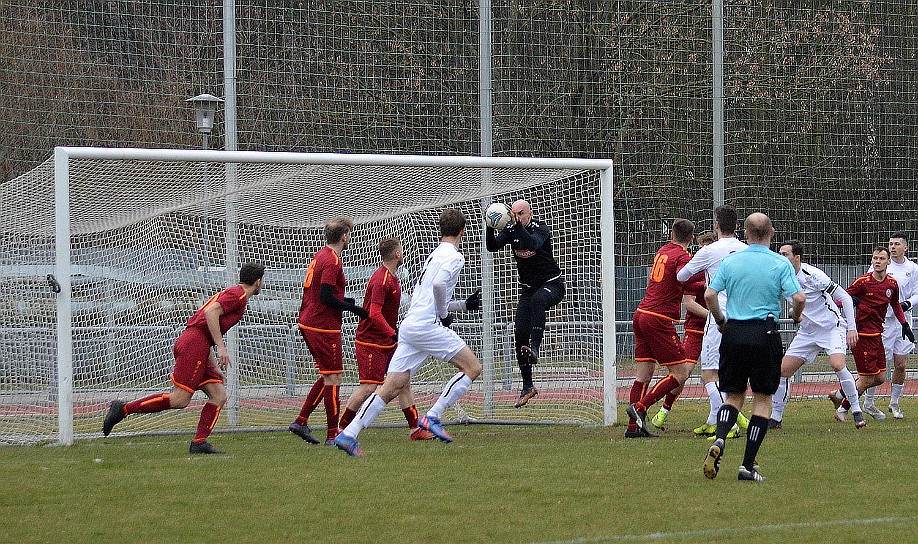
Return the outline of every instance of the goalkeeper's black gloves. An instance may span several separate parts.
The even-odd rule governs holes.
[[[361,306],[356,305],[355,299],[346,297],[344,299],[345,304],[350,306],[348,310],[359,317],[360,320],[366,319],[369,315],[366,309]]]
[[[902,323],[902,338],[907,339],[914,344],[915,340],[914,334],[910,326],[906,323]]]
[[[860,301],[859,298],[855,296],[851,296],[853,302],[853,306],[856,307],[857,307]]]
[[[440,322],[442,326],[447,327],[447,328],[451,326],[454,321],[454,316],[450,313],[448,313],[446,317],[440,318]]]
[[[481,288],[479,288],[471,295],[467,298],[465,302],[467,311],[477,311],[481,309],[482,303],[482,295]]]
[[[901,308],[904,312],[908,312],[910,311],[912,307],[912,303],[907,300],[900,303]]]

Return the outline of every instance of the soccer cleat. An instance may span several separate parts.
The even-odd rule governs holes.
[[[741,430],[745,432],[748,428],[749,423],[749,419],[740,412],[738,412],[737,419],[737,424]]]
[[[124,413],[124,407],[126,403],[120,400],[113,400],[111,403],[108,413],[104,419],[102,432],[104,436],[108,436],[111,432],[114,426],[125,418]]]
[[[520,347],[520,352],[522,359],[525,364],[534,365],[538,363],[538,356],[535,352],[530,346],[524,345]]]
[[[742,435],[742,432],[740,428],[737,424],[735,424],[727,434],[726,437],[728,439],[736,438]],[[707,437],[708,440],[715,440],[716,434],[711,436]]]
[[[841,422],[845,422],[849,421],[847,417],[848,410],[839,409],[834,412],[834,418],[839,421]]]
[[[771,418],[770,418],[768,422],[768,429],[781,429],[782,427],[782,421]]]
[[[860,429],[866,426],[867,422],[863,415],[861,411],[857,411],[852,413],[853,419],[855,423],[855,428]]]
[[[439,419],[425,415],[418,421],[419,427],[432,433],[434,436],[442,441],[449,443],[453,441],[452,436],[447,433],[443,427]]]
[[[225,452],[217,450],[209,443],[206,440],[201,442],[191,442],[189,449],[189,454],[224,454]]]
[[[869,415],[876,420],[882,420],[886,419],[886,415],[874,404],[866,404],[866,402],[862,408],[863,412]]]
[[[659,438],[659,435],[651,433],[646,429],[638,429],[634,431],[626,430],[624,434],[624,438]]]
[[[891,403],[888,408],[890,413],[892,414],[895,419],[904,419],[904,413],[900,409],[898,403]]]
[[[761,475],[758,471],[758,467],[754,466],[751,470],[746,468],[745,466],[740,466],[738,472],[738,481],[748,481],[761,482],[765,481],[765,477]]]
[[[709,449],[703,464],[703,472],[706,477],[713,480],[717,475],[720,467],[720,461],[723,453],[724,445],[724,441],[721,439],[716,439]]]
[[[650,422],[657,428],[661,430],[665,430],[665,425],[666,421],[669,411],[662,407],[653,417]]]
[[[692,430],[693,434],[697,436],[713,436],[716,432],[716,424],[708,424],[706,423]]]
[[[434,434],[422,428],[418,427],[410,433],[410,440],[414,441],[429,440],[435,438]]]
[[[301,425],[295,422],[294,422],[289,425],[288,430],[292,433],[298,436],[307,442],[311,444],[319,444],[319,441],[313,437],[309,428],[307,425]]]
[[[639,429],[646,429],[646,410],[638,410],[636,404],[631,404],[626,408],[626,412],[630,418],[632,418],[636,423]]]
[[[346,452],[350,456],[363,458],[365,455],[360,448],[356,439],[340,433],[332,442],[339,449]]]
[[[335,441],[334,439],[326,439],[324,443],[325,446],[336,446]]]
[[[515,408],[519,408],[525,405],[533,398],[538,395],[538,390],[534,387],[529,387],[523,389],[520,394],[519,398],[514,405]]]
[[[841,396],[838,390],[832,392],[827,395],[828,399],[832,401],[835,409],[837,410],[841,407],[844,400]]]

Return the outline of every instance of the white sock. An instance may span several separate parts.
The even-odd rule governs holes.
[[[711,407],[706,424],[713,425],[717,423],[717,415],[723,403],[723,398],[720,391],[719,391],[717,382],[709,382],[705,384],[705,388],[709,397]]]
[[[374,421],[385,407],[386,404],[379,395],[373,393],[359,408],[355,417],[352,421],[341,433],[347,436],[356,439],[360,432]]]
[[[842,368],[844,369],[835,372],[838,379],[842,391],[851,405],[852,412],[856,412],[861,411],[855,380],[853,376],[847,368]]]
[[[444,389],[439,398],[426,414],[429,417],[440,419],[444,411],[451,406],[465,393],[472,383],[472,379],[460,371],[455,375],[445,384]]]
[[[790,388],[790,377],[781,377],[779,383],[778,389],[773,396],[772,403],[772,408],[771,419],[778,421],[782,421],[784,411],[788,401]]]
[[[893,383],[891,387],[891,397],[890,404],[898,405],[900,397],[901,397],[904,389],[904,384]]]
[[[864,405],[866,406],[870,405],[874,405],[875,394],[876,392],[877,386],[872,386],[865,391],[864,396]],[[849,401],[850,403],[850,398]]]

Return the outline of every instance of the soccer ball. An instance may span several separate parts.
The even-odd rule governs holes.
[[[494,228],[498,230],[503,229],[511,220],[510,210],[504,203],[492,203],[486,208],[484,215],[484,221],[486,226]]]

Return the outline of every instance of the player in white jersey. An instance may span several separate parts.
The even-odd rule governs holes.
[[[787,258],[795,269],[797,279],[806,295],[806,300],[799,329],[782,359],[780,386],[772,399],[772,414],[769,420],[769,428],[780,428],[789,395],[790,377],[803,365],[812,362],[822,350],[828,354],[830,364],[835,372],[842,390],[852,406],[852,413],[856,428],[864,427],[866,422],[859,405],[855,379],[846,366],[846,351],[857,343],[858,335],[855,324],[853,299],[844,288],[840,288],[825,272],[814,266],[802,262],[803,247],[800,241],[791,239],[785,242],[779,247],[779,253]],[[835,301],[842,303],[843,317]],[[836,418],[841,420],[844,416],[836,412]]]
[[[901,336],[898,321],[890,307],[886,314],[882,339],[888,361],[892,360],[893,364],[889,410],[896,419],[902,419],[904,415],[899,406],[899,400],[903,392],[908,355],[914,350],[914,344]],[[900,290],[900,303],[907,320],[907,326],[912,327],[912,307],[918,304],[918,264],[906,258],[908,243],[905,234],[900,231],[892,234],[888,243],[891,259],[886,273],[896,279]],[[884,419],[885,415],[874,403],[876,385],[865,392],[864,411],[877,419]]]
[[[704,271],[708,285],[715,275],[723,258],[732,253],[745,250],[749,246],[736,238],[737,212],[731,205],[720,205],[715,210],[715,229],[719,240],[701,248],[677,274],[677,280],[683,283],[697,273]],[[705,327],[700,358],[701,374],[710,402],[710,411],[706,423],[694,429],[693,433],[697,435],[713,436],[716,431],[716,418],[724,399],[718,387],[719,351],[721,332],[709,314]],[[726,314],[726,291],[720,291],[718,299],[722,314]],[[740,427],[744,429],[748,426],[748,420],[740,413],[737,422]],[[738,436],[735,428],[729,437]]]
[[[452,300],[458,277],[465,260],[458,248],[465,233],[466,219],[459,210],[450,208],[443,211],[440,216],[441,243],[426,260],[420,278],[414,288],[409,308],[399,327],[398,342],[383,383],[361,406],[353,420],[335,439],[335,446],[352,456],[364,457],[356,439],[360,431],[371,424],[387,404],[409,386],[410,379],[431,356],[449,362],[459,370],[445,385],[440,397],[418,424],[444,442],[451,442],[452,438],[444,429],[440,421],[443,412],[458,400],[481,373],[482,366],[478,358],[456,332],[448,328],[453,320],[452,311],[479,310],[481,306],[480,290],[464,300]]]

